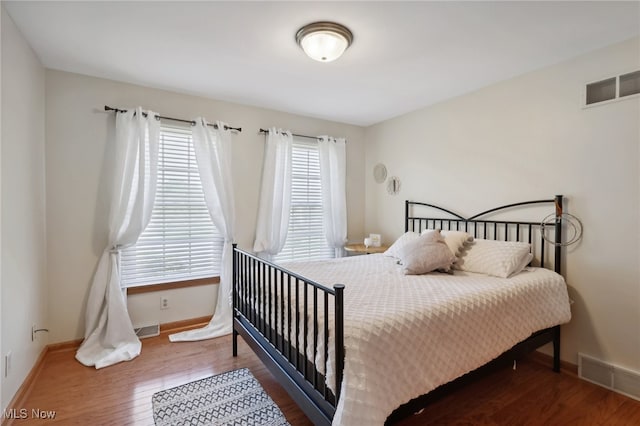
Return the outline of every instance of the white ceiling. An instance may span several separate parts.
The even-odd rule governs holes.
[[[640,31],[640,2],[632,2],[374,2],[370,1],[348,2],[148,2],[19,2],[3,1],[4,6],[46,67],[336,121],[366,126],[638,35]],[[336,21],[349,27],[354,35],[354,43],[340,60],[325,64],[308,59],[294,41],[295,32],[303,25],[318,20]]]

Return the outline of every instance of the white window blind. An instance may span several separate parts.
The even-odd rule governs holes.
[[[299,138],[294,138],[292,153],[292,185],[290,218],[286,243],[280,253],[273,258],[277,262],[300,260],[326,259],[334,257],[336,251],[328,246],[323,231],[321,182],[320,178],[319,155],[317,143],[304,141]]]
[[[150,222],[135,245],[126,249],[121,252],[121,278],[123,287],[129,287],[181,281],[218,276],[223,244],[223,239],[210,218],[205,202],[192,142],[192,133],[190,128],[176,127],[162,124],[160,132],[160,138],[157,192]]]

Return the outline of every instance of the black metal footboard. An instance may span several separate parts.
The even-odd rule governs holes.
[[[241,335],[285,388],[292,398],[316,425],[331,424],[340,393],[344,366],[344,345],[343,324],[344,320],[343,299],[344,285],[338,284],[330,289],[238,248],[234,244],[233,255],[233,355],[237,357],[237,336]],[[324,379],[329,368],[335,370],[335,382],[328,385]]]

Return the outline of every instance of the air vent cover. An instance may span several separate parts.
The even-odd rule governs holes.
[[[135,328],[134,329],[134,330],[136,334],[139,338],[144,338],[156,336],[160,335],[159,330],[159,324],[155,324],[153,325],[146,326]]]
[[[640,70],[615,76],[602,80],[586,84],[584,91],[584,105],[588,106],[626,98],[630,96],[640,94]]]
[[[638,400],[640,400],[640,373],[607,363],[584,354],[578,353],[578,373],[580,378]]]

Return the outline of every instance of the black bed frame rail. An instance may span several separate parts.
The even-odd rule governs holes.
[[[563,195],[557,195],[552,199],[536,200],[505,205],[488,210],[467,218],[441,207],[421,202],[405,201],[405,232],[410,231],[420,232],[424,229],[431,229],[452,230],[468,232],[476,238],[510,241],[525,241],[531,244],[540,267],[546,267],[545,244],[541,222],[499,220],[481,219],[491,214],[525,206],[554,203],[555,207],[554,236],[553,270],[561,275],[562,248],[560,244],[562,240],[562,227]],[[413,206],[421,206],[444,212],[451,216],[447,218],[433,218],[421,216],[417,217],[412,214]],[[539,231],[539,240],[534,241],[534,233]],[[539,251],[535,253],[535,246],[539,247]]]
[[[398,407],[387,419],[384,425],[391,425],[401,420],[410,416],[428,405],[457,390],[472,383],[477,380],[491,373],[499,370],[509,365],[515,365],[513,361],[519,359],[547,343],[552,343],[554,348],[553,371],[560,372],[559,354],[560,340],[560,326],[558,325],[535,333],[525,340],[519,343],[490,362],[452,381],[440,386],[426,394],[420,396]]]
[[[279,380],[283,375],[293,379],[293,383],[281,382],[298,405],[309,415],[312,411],[305,410],[305,406],[320,408],[316,418],[310,418],[316,424],[330,424],[339,397],[344,365],[343,306],[344,285],[338,283],[330,289],[279,266],[233,246],[233,355],[237,357],[237,336],[241,335],[252,347]],[[336,396],[326,384],[324,375],[329,361],[329,337],[333,333],[335,338]],[[316,356],[319,350],[325,351],[322,371],[316,363]],[[329,306],[333,302],[333,324],[330,328],[330,315]],[[322,330],[322,341],[318,340]]]

